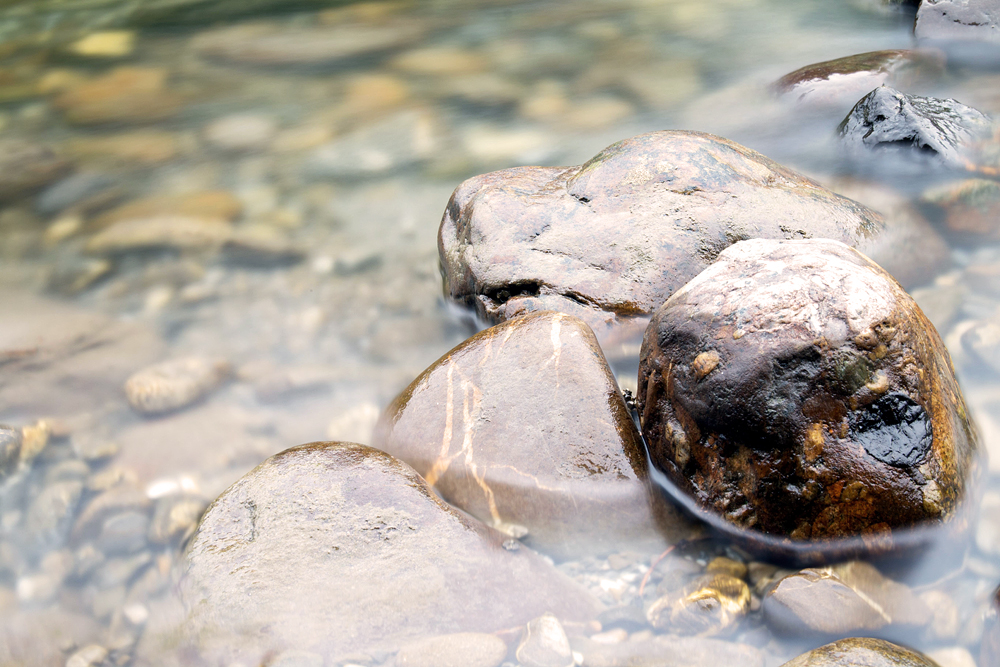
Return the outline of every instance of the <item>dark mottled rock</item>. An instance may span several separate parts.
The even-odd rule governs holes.
[[[1000,42],[1000,4],[993,0],[922,0],[917,13],[914,32],[918,39],[942,40],[966,40]]]
[[[980,653],[980,665],[984,666],[1000,664],[1000,588],[994,595],[990,609],[987,614],[983,638]]]
[[[364,650],[394,650],[415,639],[445,632],[491,632],[520,625],[547,611],[579,622],[597,615],[597,601],[527,548],[504,549],[504,536],[442,502],[412,468],[379,450],[350,443],[314,443],[286,450],[262,463],[219,497],[204,516],[187,552],[181,591],[189,612],[185,630],[193,649],[212,662],[253,662],[266,652],[293,647],[329,657]]]
[[[773,88],[778,95],[793,97],[797,102],[821,105],[833,105],[845,102],[853,102],[873,89],[884,84],[903,87],[923,76],[929,76],[943,71],[944,59],[938,51],[888,50],[860,54],[808,65],[784,76],[773,84]]]
[[[746,667],[764,667],[765,661],[763,653],[753,646],[708,638],[680,637],[662,635],[643,640],[630,640],[617,644],[602,644],[583,638],[572,638],[573,650],[583,654],[583,667],[716,667],[723,665]]]
[[[622,548],[623,543],[662,539],[656,521],[668,535],[685,527],[674,510],[650,493],[641,439],[592,331],[580,320],[560,313],[543,312],[509,320],[468,339],[421,374],[387,409],[375,431],[374,444],[412,465],[446,500],[491,525],[519,538],[546,552],[563,555],[589,551],[608,552]]]
[[[920,653],[883,640],[870,638],[848,638],[820,647],[802,655],[786,663],[781,667],[855,667],[861,665],[865,667],[940,667],[937,663]]]
[[[583,318],[602,339],[616,323],[641,323],[677,289],[713,261],[719,252],[738,240],[750,238],[835,238],[853,246],[877,234],[883,225],[879,215],[734,142],[703,133],[664,130],[615,143],[582,166],[566,168],[526,167],[499,171],[469,179],[456,189],[444,214],[439,234],[439,249],[447,296],[474,309],[492,323],[534,310],[557,310]]]
[[[907,95],[886,86],[880,86],[861,99],[839,126],[838,131],[844,144],[851,149],[892,149],[915,150],[933,157],[952,167],[963,167],[969,164],[969,154],[978,140],[990,134],[990,119],[982,113],[953,99],[942,99]]]
[[[1000,239],[1000,183],[986,179],[968,179],[934,188],[924,193],[921,197],[922,202],[936,209],[942,214],[947,229],[961,239],[969,241],[996,240]]]
[[[70,164],[50,147],[18,139],[6,139],[0,142],[0,202],[8,201],[32,192],[50,183],[65,174],[70,168]]]
[[[783,578],[768,592],[763,602],[764,613],[769,625],[779,630],[799,634],[815,634],[840,636],[878,631],[887,626],[918,627],[926,626],[932,619],[931,609],[906,586],[886,578],[872,565],[858,560],[829,567],[806,569]]]
[[[677,292],[654,316],[643,341],[637,398],[652,463],[666,472],[681,494],[709,515],[722,518],[720,526],[783,537],[783,543],[860,536],[866,550],[892,548],[894,528],[947,521],[957,514],[966,489],[981,468],[978,441],[947,353],[936,331],[901,287],[868,258],[838,242],[825,239],[787,242],[747,240],[723,252],[717,262]]]

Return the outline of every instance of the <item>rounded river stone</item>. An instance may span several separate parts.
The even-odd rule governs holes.
[[[722,525],[797,542],[861,536],[868,548],[891,548],[895,528],[952,519],[980,466],[978,442],[948,355],[937,332],[909,296],[885,271],[856,251],[833,240],[776,241],[742,241],[721,254],[718,261],[677,292],[654,316],[643,341],[637,398],[652,462],[701,510],[725,520]]]
[[[939,667],[938,664],[923,654],[883,640],[871,638],[849,638],[828,644],[801,655],[781,667]]]
[[[739,240],[753,238],[793,239],[817,237],[837,239],[853,246],[866,243],[882,229],[882,216],[855,202],[838,195],[750,149],[720,137],[689,131],[660,131],[639,136],[611,145],[581,167],[517,167],[474,177],[457,187],[446,209],[439,232],[439,250],[446,295],[493,323],[534,310],[557,310],[583,318],[603,340],[615,325],[641,325],[671,294],[712,262],[722,250]]]
[[[688,526],[674,509],[649,490],[646,459],[638,431],[592,331],[582,320],[560,313],[542,312],[512,319],[471,337],[429,367],[388,407],[375,430],[374,445],[411,464],[448,502],[545,552],[559,556],[620,550],[624,543],[659,541],[676,535]]]
[[[493,632],[523,624],[548,610],[564,619],[583,621],[593,618],[599,609],[595,599],[529,549],[505,550],[504,536],[442,502],[411,467],[381,451],[358,444],[326,442],[298,446],[271,457],[223,493],[205,513],[186,555],[181,592],[189,613],[184,628],[189,648],[211,663],[257,663],[264,654],[294,647],[328,657],[373,650],[394,650],[418,638],[450,632]]]

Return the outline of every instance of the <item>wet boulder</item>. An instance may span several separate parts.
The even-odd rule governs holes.
[[[932,619],[931,609],[906,586],[885,577],[873,565],[860,561],[853,561],[828,567],[809,568],[782,578],[767,594],[763,602],[764,615],[772,628],[802,636],[810,634],[836,636],[881,631],[888,626],[913,629],[928,625]]]
[[[649,491],[646,462],[639,434],[592,331],[583,321],[554,311],[517,317],[468,339],[428,368],[389,406],[377,426],[373,443],[410,464],[449,502],[514,537],[523,537],[528,544],[553,555],[614,551],[629,542],[656,542],[686,529],[678,513]]]
[[[922,153],[951,167],[960,168],[970,164],[969,157],[977,142],[991,134],[991,122],[989,117],[977,110],[952,99],[944,99],[907,95],[883,85],[872,91],[858,102],[837,129],[843,144],[851,150],[877,149],[881,150],[898,149]]]
[[[439,233],[439,250],[446,294],[455,302],[475,309],[480,316],[494,323],[534,310],[558,310],[584,319],[603,341],[617,325],[639,323],[638,330],[669,295],[703,269],[733,242],[749,238],[797,239],[814,237],[833,238],[854,246],[880,232],[881,216],[734,142],[707,134],[683,131],[662,131],[631,138],[608,147],[584,165],[573,167],[521,167],[470,178],[456,189],[445,211]]]
[[[966,488],[980,468],[978,441],[943,343],[931,324],[899,284],[868,258],[836,241],[819,239],[799,241],[746,240],[721,253],[718,261],[677,292],[656,312],[643,340],[637,395],[643,430],[653,464],[665,472],[681,497],[729,531],[771,536],[790,550],[808,540],[829,540],[859,536],[859,550],[891,549],[897,528],[945,521],[957,515]]]
[[[410,466],[376,449],[351,443],[314,443],[289,449],[265,461],[222,494],[206,512],[186,554],[181,592],[189,613],[183,629],[190,649],[210,663],[256,663],[267,653],[293,648],[319,654],[329,660],[358,651],[391,651],[422,637],[458,632],[491,632],[520,625],[546,612],[578,622],[595,616],[597,601],[528,548],[505,548],[506,537],[442,502]]]
[[[859,54],[808,65],[783,76],[773,84],[772,88],[778,95],[811,105],[837,105],[844,102],[852,103],[876,87],[886,84],[905,87],[923,78],[928,78],[943,71],[944,61],[940,53],[932,50],[887,50]]]
[[[917,13],[914,32],[918,39],[939,40],[986,41],[1000,43],[1000,5],[994,0],[922,0]]]
[[[786,663],[782,667],[854,667],[860,665],[867,667],[939,667],[937,663],[921,653],[883,640],[871,638],[849,638],[828,644],[808,652]]]

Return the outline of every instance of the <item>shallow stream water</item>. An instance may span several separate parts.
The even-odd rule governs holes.
[[[909,200],[954,175],[889,159],[858,162],[841,154],[833,133],[854,102],[807,108],[774,96],[769,84],[803,65],[870,51],[913,47],[912,13],[886,8],[875,0],[644,0],[372,2],[270,14],[271,5],[218,2],[212,11],[156,10],[157,2],[105,3],[3,3],[0,7],[0,139],[51,145],[67,162],[50,182],[5,197],[0,205],[0,422],[24,428],[44,421],[49,443],[0,499],[0,613],[9,646],[0,650],[0,664],[59,664],[84,644],[104,645],[115,664],[126,665],[157,611],[178,546],[170,540],[116,561],[121,571],[101,584],[87,583],[81,555],[58,542],[26,546],[17,532],[34,516],[34,499],[52,484],[81,478],[86,496],[124,481],[156,503],[176,495],[209,501],[266,457],[299,443],[328,439],[367,442],[382,408],[422,370],[470,334],[477,324],[443,301],[435,233],[449,195],[461,180],[509,166],[580,164],[614,141],[657,129],[695,129],[731,138],[852,197],[861,184],[887,189]],[[912,562],[886,571],[922,591],[945,590],[953,597],[955,630],[905,638],[925,651],[959,648],[976,657],[990,595],[1000,580],[1000,335],[970,349],[969,329],[1000,318],[1000,242],[949,243],[952,259],[943,268],[914,267],[910,290],[945,339],[992,464],[982,486],[984,511],[969,551],[957,559]],[[248,240],[241,244],[169,242],[169,249],[93,253],[93,242],[114,206],[153,198],[146,211],[224,222]],[[196,404],[155,418],[139,415],[124,401],[123,378],[159,360],[193,355],[226,361],[230,379]],[[630,553],[559,564],[611,604],[631,601],[656,555]],[[954,98],[995,116],[1000,113],[1000,72],[959,63],[905,91]],[[753,617],[733,638],[762,647],[771,666],[817,644],[772,634]],[[749,556],[722,541],[705,541],[670,555],[700,568],[714,555]],[[330,48],[347,25],[377,30],[381,48]],[[635,389],[636,345],[610,350],[622,388]],[[78,192],[52,189],[71,174],[86,175]],[[1,157],[0,185],[25,166]],[[247,45],[246,35],[272,35],[265,45]],[[45,358],[21,364],[25,350],[40,350]],[[108,81],[74,96],[81,81]]]

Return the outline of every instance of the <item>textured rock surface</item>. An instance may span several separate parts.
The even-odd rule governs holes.
[[[865,53],[808,65],[786,75],[774,83],[773,88],[780,95],[786,95],[801,103],[824,105],[834,105],[845,101],[852,103],[873,89],[884,84],[901,86],[924,75],[930,75],[943,69],[943,58],[934,51],[889,50]]]
[[[444,214],[439,234],[439,249],[448,297],[475,310],[492,323],[532,310],[555,309],[583,318],[602,339],[610,325],[638,318],[642,323],[669,295],[713,261],[722,250],[738,240],[759,237],[785,239],[817,237],[833,238],[855,246],[878,233],[882,225],[880,216],[857,203],[838,196],[756,152],[722,138],[695,132],[667,131],[643,135],[614,144],[582,166],[566,168],[525,167],[494,172],[469,179],[456,189]]]
[[[517,318],[482,332],[458,346],[420,375],[387,409],[375,431],[374,444],[414,466],[446,500],[490,524],[517,537],[527,531],[526,541],[541,550],[558,554],[619,549],[627,541],[662,539],[655,523],[659,518],[665,531],[684,527],[674,510],[649,493],[646,464],[639,435],[592,332],[582,321],[559,313],[547,312]]]
[[[1000,42],[1000,5],[994,0],[922,0],[917,13],[914,31],[918,39],[947,40],[968,40]]]
[[[348,443],[314,443],[287,450],[265,461],[224,493],[207,511],[189,547],[181,591],[189,611],[185,629],[195,649],[207,660],[252,662],[268,651],[293,647],[330,657],[366,649],[393,650],[419,637],[447,632],[490,632],[522,624],[548,610],[567,619],[586,620],[596,614],[596,601],[527,548],[505,549],[503,536],[441,502],[411,467],[376,449]]]
[[[656,313],[643,342],[637,399],[652,461],[702,509],[724,518],[724,524],[799,540],[864,536],[871,546],[891,547],[891,528],[951,518],[979,467],[978,443],[948,356],[939,336],[909,296],[882,269],[854,250],[832,240],[786,241],[745,240],[722,254],[717,262],[680,290]]]
[[[906,586],[886,578],[871,564],[854,561],[829,567],[806,569],[783,578],[766,596],[763,603],[764,611],[769,624],[777,629],[802,634],[844,635],[871,633],[889,625],[919,627],[927,625],[932,619],[931,609]]]
[[[929,658],[917,652],[880,639],[866,638],[851,638],[842,640],[820,647],[802,655],[785,664],[783,667],[855,667],[861,665],[865,667],[940,667]]]
[[[852,149],[897,148],[916,150],[936,156],[948,166],[963,167],[968,163],[968,154],[978,140],[990,134],[990,119],[982,113],[953,99],[942,99],[908,95],[882,85],[861,98],[837,129],[845,145]]]

